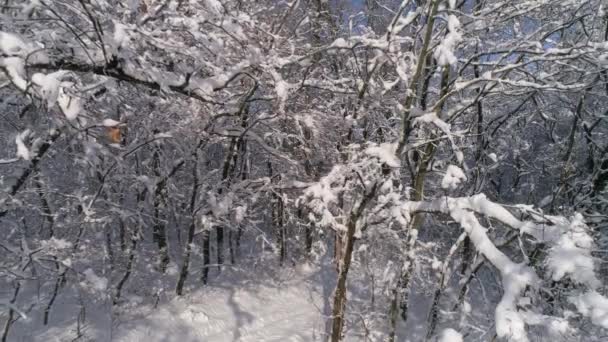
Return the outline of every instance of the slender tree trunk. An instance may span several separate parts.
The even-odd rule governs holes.
[[[193,186],[190,201],[190,224],[188,230],[187,240],[184,253],[182,266],[176,288],[176,294],[181,296],[183,292],[183,287],[187,278],[188,274],[189,265],[192,246],[194,239],[196,224],[195,210],[196,204],[196,200],[198,193],[199,184],[198,175],[198,146],[194,153],[194,160],[192,172],[193,182]]]
[[[284,217],[284,204],[282,196],[280,194],[272,193],[271,196],[271,201],[272,205],[271,212],[271,220],[275,231],[276,247],[278,251],[279,261],[279,265],[283,266],[286,254],[285,244]],[[273,171],[272,164],[269,160],[267,164],[269,176],[272,180],[273,176]],[[280,180],[280,174],[277,178]]]
[[[232,163],[236,162],[235,157],[237,145],[237,138],[232,138],[225,161],[223,166],[222,173],[222,183],[217,191],[220,195],[224,192],[224,188],[229,188],[230,184],[231,177]],[[218,225],[215,230],[216,232],[216,247],[217,259],[218,271],[221,271],[221,266],[224,262],[224,226]]]
[[[389,312],[389,329],[390,327],[389,333],[388,342],[394,342],[396,334],[396,327],[399,314],[399,310],[398,306],[399,300],[399,293],[398,289],[402,287],[398,284],[391,290],[392,295]]]
[[[428,324],[426,339],[428,342],[434,334],[437,323],[439,319],[439,305],[441,297],[450,278],[449,269],[449,264],[456,251],[467,237],[467,234],[463,232],[451,248],[443,262],[439,279],[439,283],[434,293],[434,294],[430,310],[427,318]]]
[[[313,237],[314,224],[312,223],[305,227],[305,252],[308,258],[309,257],[310,257],[312,251]]]
[[[132,272],[135,261],[137,247],[137,243],[138,239],[137,234],[134,233],[131,239],[131,246],[130,246],[128,259],[125,272],[123,276],[117,285],[113,301],[113,305],[117,304],[121,296],[122,290],[124,286],[129,278]]]
[[[12,307],[9,307],[8,317],[7,318],[3,331],[1,342],[7,342],[8,340],[8,335],[11,327],[14,322],[14,311]],[[21,282],[17,281],[14,292],[13,293],[13,297],[10,301],[10,304],[14,304],[16,302],[21,286]]]
[[[347,295],[346,282],[352,258],[353,249],[354,250],[356,227],[360,217],[371,198],[375,195],[377,184],[374,184],[371,190],[364,195],[357,207],[352,210],[348,219],[347,230],[344,241],[344,250],[339,265],[338,279],[334,294],[332,313],[332,321],[331,342],[340,342],[342,335],[344,321],[345,307]]]
[[[247,141],[242,139],[240,148],[242,157],[241,160],[241,180],[247,180],[249,176],[250,170],[249,159],[247,149]],[[239,256],[242,235],[243,235],[243,223],[238,223],[236,236],[235,239],[235,259]],[[243,125],[246,126],[246,117]],[[237,261],[234,259],[234,263]]]
[[[49,238],[54,237],[54,217],[50,208],[49,203],[45,195],[45,191],[43,189],[43,184],[40,178],[39,171],[34,173],[33,179],[35,188],[40,200],[42,209],[43,215],[46,220],[48,224]]]
[[[203,265],[201,276],[201,281],[204,285],[208,283],[208,278],[210,259],[210,233],[208,230],[204,230],[202,233]]]
[[[409,235],[407,250],[405,254],[399,283],[398,295],[396,300],[400,301],[399,305],[402,321],[407,321],[409,301],[409,287],[412,273],[415,263],[415,248],[418,235],[418,230],[423,222],[423,214],[415,214],[408,228],[408,237]],[[436,151],[436,144],[428,143],[420,159],[414,181],[413,187],[414,191],[413,198],[414,201],[421,201],[424,197],[424,187],[429,165],[433,159]],[[450,70],[447,65],[443,71],[441,81],[441,89],[439,98],[443,98],[448,90],[448,83]],[[441,104],[438,111],[440,112],[444,104]]]
[[[338,342],[341,340],[343,327],[346,298],[346,282],[352,256],[352,253],[355,241],[354,235],[356,231],[356,221],[352,222],[349,222],[345,240],[345,246],[343,256],[339,266],[338,282],[335,290],[332,314],[333,321],[332,324],[332,329],[331,342]]]
[[[158,150],[155,150],[153,155],[154,171],[157,180],[153,198],[153,241],[157,243],[159,254],[159,259],[158,263],[160,272],[164,273],[170,261],[169,258],[165,227],[161,217],[161,211],[162,197],[164,190],[165,182],[160,181],[161,174],[160,169],[160,158]]]

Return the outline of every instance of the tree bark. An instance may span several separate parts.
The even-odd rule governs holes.
[[[188,235],[183,257],[183,261],[180,273],[176,287],[176,294],[181,296],[183,292],[183,287],[187,278],[189,266],[191,251],[195,233],[196,224],[195,209],[199,186],[198,173],[198,146],[194,153],[194,159],[192,171],[193,184],[190,201],[190,224],[188,230]]]
[[[365,194],[358,206],[352,210],[349,216],[345,238],[345,246],[339,266],[338,279],[334,294],[332,314],[332,323],[331,342],[338,342],[341,340],[344,321],[345,307],[347,295],[346,282],[351,262],[354,245],[356,241],[355,236],[357,224],[362,213],[364,212],[365,208],[376,192],[377,184],[374,184],[369,192]]]

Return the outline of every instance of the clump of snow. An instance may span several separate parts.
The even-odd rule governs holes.
[[[296,265],[295,269],[298,274],[303,275],[308,275],[312,274],[316,270],[313,264],[307,261],[306,261]]]
[[[457,145],[456,145],[451,132],[451,125],[446,122],[439,117],[436,112],[430,112],[428,113],[422,114],[419,116],[415,116],[413,123],[415,125],[422,123],[429,123],[434,125],[444,133],[447,137],[455,153],[458,162],[462,164],[464,160],[464,155]],[[411,113],[414,114],[414,112]]]
[[[562,338],[572,331],[572,329],[567,319],[539,314],[529,311],[521,312],[525,318],[526,323],[530,325],[544,326],[547,330],[550,336],[557,338]],[[525,304],[530,306],[530,303]]]
[[[23,51],[25,44],[19,37],[13,34],[5,32],[0,32],[0,49],[4,54],[11,55],[20,55]]]
[[[84,275],[87,282],[93,289],[100,292],[104,292],[107,289],[108,281],[105,277],[101,277],[97,276],[91,268],[89,268],[83,272],[83,276]]]
[[[331,47],[340,48],[349,48],[350,46],[347,41],[343,38],[337,38],[331,45]]]
[[[61,81],[60,78],[63,74],[62,72],[57,72],[55,73],[47,74],[37,73],[33,74],[31,78],[32,83],[38,87],[38,93],[41,99],[46,101],[49,108],[53,106],[57,100],[59,93],[59,89]]]
[[[575,282],[586,285],[592,288],[596,288],[602,284],[595,275],[594,268],[594,260],[590,252],[594,246],[593,239],[587,232],[588,228],[583,221],[582,215],[576,214],[572,219],[569,225],[561,226],[562,233],[549,251],[549,255],[546,262],[549,272],[551,272],[553,280],[557,281],[567,276]]]
[[[338,222],[330,210],[329,207],[338,200],[338,194],[342,189],[341,185],[334,188],[331,187],[337,183],[343,181],[345,172],[345,167],[339,165],[334,167],[330,173],[306,189],[303,194],[298,200],[298,206],[303,202],[312,210],[309,214],[309,219],[316,222],[322,227],[328,227],[337,230],[346,230],[345,226]]]
[[[179,268],[177,264],[173,262],[170,262],[167,268],[166,273],[167,275],[172,276],[176,276],[179,272]]]
[[[160,139],[173,138],[173,134],[172,136],[171,133],[166,132],[162,132],[154,135],[155,140],[156,139]]]
[[[284,111],[285,105],[288,98],[290,89],[291,89],[291,85],[283,79],[279,73],[275,69],[271,73],[273,77],[275,85],[275,91],[279,100],[279,109],[282,113]]]
[[[390,167],[396,168],[400,166],[400,162],[396,155],[397,144],[391,143],[382,143],[384,144],[375,145],[368,147],[365,151],[365,153],[371,156],[379,158],[381,162],[386,163]]]
[[[31,79],[39,97],[47,103],[48,108],[54,107],[56,102],[68,120],[75,120],[82,109],[82,105],[80,99],[72,96],[67,93],[66,89],[70,88],[74,86],[74,82],[63,82],[62,78],[66,75],[67,71],[58,71],[50,74],[35,73]]]
[[[417,117],[416,118],[413,123],[415,125],[419,123],[431,123],[433,124],[447,135],[449,135],[451,130],[451,126],[447,123],[439,118],[435,112],[431,112],[429,113],[423,114]]]
[[[442,270],[441,269],[443,264],[434,256],[431,264],[431,268],[436,271]]]
[[[457,59],[454,53],[455,47],[459,44],[462,39],[462,36],[460,32],[460,23],[458,19],[453,15],[448,15],[448,33],[437,47],[434,52],[434,56],[440,66],[452,65],[456,63]]]
[[[211,94],[216,90],[225,86],[228,81],[233,79],[240,73],[245,69],[251,66],[251,63],[248,61],[243,61],[238,64],[229,70],[219,72],[214,76],[209,77],[201,79],[199,78],[191,78],[189,86],[187,90],[200,91],[206,94]]]
[[[24,92],[27,88],[27,81],[24,77],[25,73],[22,59],[15,57],[6,58],[0,59],[0,66],[3,66],[12,83],[18,88]]]
[[[455,330],[451,328],[446,328],[448,329],[443,330],[441,334],[438,342],[463,342],[463,337],[460,333]]]
[[[102,124],[106,127],[115,127],[121,124],[119,123],[121,122],[111,119],[104,119]]]
[[[247,207],[246,205],[244,206],[239,206],[235,208],[235,220],[237,224],[242,222],[246,216],[247,211]]]
[[[504,291],[503,297],[497,306],[495,311],[496,331],[498,337],[507,338],[511,341],[518,342],[528,341],[527,335],[525,327],[526,323],[523,315],[518,309],[517,304],[519,303],[521,295],[528,286],[536,287],[539,281],[538,277],[531,268],[523,264],[516,264],[509,260],[505,267],[499,267],[502,276],[502,280]]]
[[[467,178],[463,171],[458,166],[452,165],[448,165],[446,172],[442,180],[441,185],[443,189],[456,189],[462,182],[466,182]]]
[[[328,175],[324,177],[318,182],[311,186],[306,189],[304,193],[304,197],[319,199],[326,204],[329,204],[337,201],[337,197],[331,188],[332,179],[335,174],[336,169],[342,169],[336,166]]]
[[[57,101],[61,110],[66,117],[69,121],[75,120],[82,109],[82,101],[78,98],[70,96],[65,90],[67,86],[68,88],[73,84],[70,82],[62,82],[62,85],[59,89],[59,93]]]
[[[462,310],[465,313],[471,313],[472,309],[470,303],[468,301],[464,301],[463,303]]]
[[[64,239],[58,239],[54,237],[51,238],[47,240],[41,241],[41,245],[43,248],[57,250],[67,249],[72,247],[72,243]]]
[[[128,27],[118,22],[114,21],[114,31],[112,39],[113,37],[114,48],[117,50],[121,49],[124,46],[128,45],[130,38],[128,32]]]
[[[577,309],[582,315],[591,319],[592,323],[602,327],[608,329],[608,299],[595,291],[589,291],[589,292],[575,296],[569,298],[569,301],[575,305]]]
[[[26,57],[30,63],[44,63],[48,62],[48,57],[42,53],[40,47],[33,44],[29,44],[16,35],[11,33],[0,31],[0,51],[4,58],[0,58],[0,67],[3,67],[6,73],[9,77],[12,83],[18,88],[24,92],[27,88],[28,83],[25,77],[26,73],[24,67]]]
[[[406,63],[405,59],[399,59],[396,64],[396,71],[399,76],[399,77],[406,85],[409,81],[409,76],[411,72],[411,65],[407,63]]]
[[[216,218],[220,218],[224,216],[229,212],[232,205],[232,194],[230,193],[227,194],[222,198],[218,200],[218,199],[214,193],[210,193],[208,202],[210,207],[213,214]]]
[[[223,5],[217,0],[205,0],[204,3],[205,8],[215,15],[219,15],[221,14],[223,9]]]
[[[21,158],[25,160],[29,160],[31,159],[31,155],[29,150],[26,146],[23,140],[28,138],[30,134],[30,130],[28,129],[23,132],[17,135],[15,139],[15,140],[17,147],[17,157]]]

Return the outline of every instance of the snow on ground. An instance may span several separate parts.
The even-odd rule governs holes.
[[[136,288],[144,289],[144,283],[137,282],[116,307],[112,307],[110,300],[94,300],[99,294],[72,287],[62,291],[54,306],[47,326],[42,325],[42,310],[29,311],[27,320],[20,319],[12,327],[8,341],[46,341],[53,342],[74,341],[77,336],[77,318],[84,301],[86,310],[85,323],[80,325],[82,337],[76,341],[163,342],[173,341],[184,342],[206,341],[213,342],[235,341],[280,342],[320,341],[324,339],[325,322],[323,313],[327,308],[327,300],[323,298],[330,293],[329,283],[326,287],[319,277],[325,274],[317,267],[296,266],[279,269],[275,272],[251,264],[239,267],[225,267],[220,275],[211,279],[211,283],[205,287],[199,283],[195,274],[191,275],[188,282],[189,286],[182,297],[175,296],[173,292],[175,277],[167,277],[163,283],[163,290],[157,303],[154,297]],[[147,283],[147,288],[159,288],[151,281]],[[87,272],[87,279],[94,278],[92,272]],[[49,298],[42,298],[41,302],[47,302]],[[217,275],[214,267],[211,274]]]
[[[234,341],[252,342],[311,341],[318,340],[323,328],[322,316],[320,312],[322,305],[320,297],[305,274],[292,273],[288,279],[284,279],[282,284],[245,282],[238,284],[217,284],[191,292],[181,298],[175,298],[155,309],[151,306],[137,308],[137,312],[124,315],[116,328],[115,341],[144,341],[148,342],[175,341],[185,342],[204,341],[225,342]]]

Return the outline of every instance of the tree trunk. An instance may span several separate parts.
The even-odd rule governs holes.
[[[134,233],[131,239],[131,245],[130,247],[128,261],[126,266],[126,270],[123,276],[117,285],[115,295],[113,300],[113,304],[116,305],[120,299],[121,293],[123,288],[130,276],[132,272],[135,261],[136,252],[138,239],[137,234]]]
[[[176,288],[176,294],[181,296],[183,292],[183,287],[188,276],[188,273],[191,251],[195,233],[196,224],[195,209],[199,186],[198,173],[198,146],[194,153],[194,161],[192,170],[193,184],[190,202],[190,224],[188,230],[187,240],[184,252],[182,265]]]
[[[208,278],[210,259],[210,233],[208,230],[204,230],[202,234],[203,260],[203,267],[201,277],[201,281],[204,285],[208,283]]]
[[[161,213],[162,196],[163,194],[165,182],[160,181],[161,174],[160,169],[160,159],[158,150],[155,150],[153,155],[154,171],[157,180],[153,198],[153,241],[157,243],[159,254],[158,264],[160,273],[164,273],[170,261],[167,247],[166,232],[164,223],[162,222]]]
[[[360,217],[369,202],[376,192],[377,184],[374,184],[370,192],[365,194],[358,206],[352,210],[349,216],[346,235],[344,241],[344,248],[339,266],[338,279],[334,295],[332,314],[332,323],[331,342],[338,342],[341,340],[344,321],[345,307],[347,294],[346,283],[356,239],[355,240],[356,227]]]

